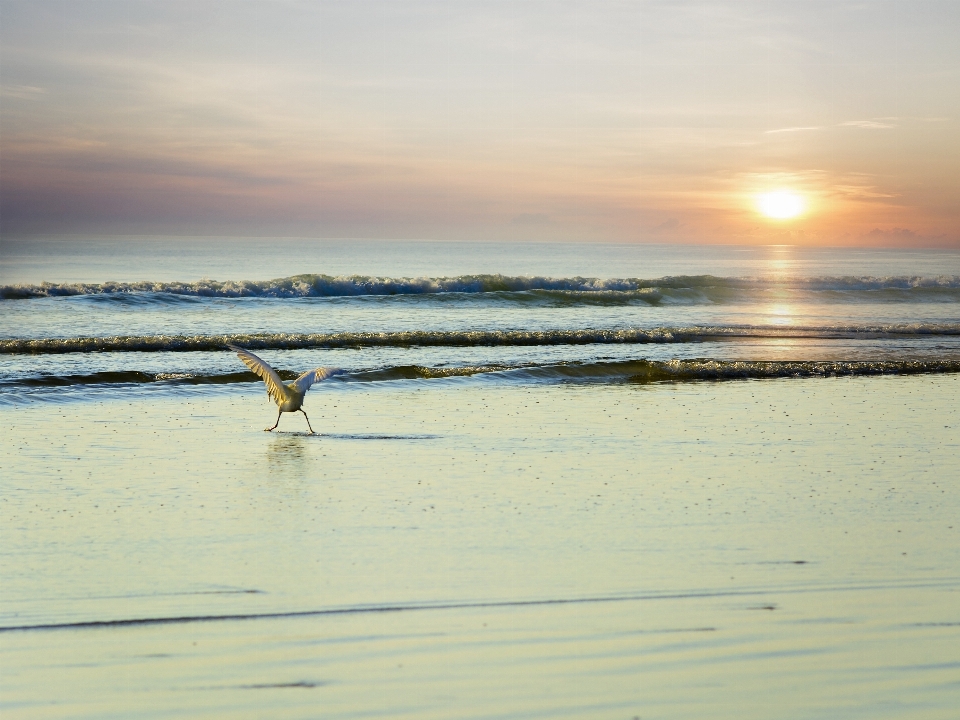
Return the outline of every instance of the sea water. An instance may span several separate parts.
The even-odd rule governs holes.
[[[0,582],[0,703],[5,715],[29,717],[748,717],[951,717],[960,699],[960,574],[960,410],[960,252],[764,248],[159,238],[4,241],[0,295],[0,406],[3,416]],[[300,414],[282,416],[277,433],[262,433],[277,417],[261,383],[223,346],[227,342],[251,348],[290,379],[308,368],[328,365],[338,372],[306,395],[314,436]]]

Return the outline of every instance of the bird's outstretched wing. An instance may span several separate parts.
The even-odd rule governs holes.
[[[269,396],[278,404],[282,404],[286,399],[288,391],[278,374],[270,365],[254,354],[242,348],[232,345],[226,345],[230,350],[235,351],[241,361],[264,381]]]
[[[334,368],[321,367],[304,373],[297,378],[292,384],[299,392],[304,393],[315,383],[326,379],[337,373]]]

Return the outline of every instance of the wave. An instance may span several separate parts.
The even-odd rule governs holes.
[[[170,302],[172,298],[331,298],[336,297],[497,293],[519,301],[540,295],[559,301],[644,303],[679,302],[732,302],[746,295],[775,290],[809,291],[831,295],[834,300],[842,299],[884,301],[923,300],[960,302],[960,275],[871,277],[861,276],[799,278],[729,278],[706,275],[664,277],[656,279],[626,278],[617,279],[528,277],[487,274],[432,278],[396,278],[369,276],[332,276],[320,274],[305,274],[265,281],[204,279],[193,282],[168,282],[154,281],[87,283],[49,283],[0,286],[0,299],[11,300],[49,297],[98,296],[121,301],[136,297],[145,302]]]
[[[476,376],[496,377],[501,380],[519,382],[574,383],[609,382],[644,383],[757,379],[892,375],[907,375],[960,372],[960,360],[868,361],[736,361],[701,359],[660,361],[643,360],[517,365],[483,365],[452,367],[432,367],[409,365],[350,371],[335,371],[332,380],[338,382],[374,382],[437,379]],[[63,387],[67,386],[160,383],[175,385],[217,385],[261,382],[253,372],[235,372],[218,374],[156,373],[141,371],[119,371],[69,375],[47,375],[6,381],[5,387]],[[298,376],[290,371],[280,371],[281,379],[292,380]]]
[[[604,344],[684,343],[755,338],[880,339],[960,335],[960,323],[918,323],[912,324],[864,326],[785,327],[771,326],[710,326],[613,329],[464,331],[423,331],[297,334],[293,333],[232,334],[181,336],[158,335],[60,338],[22,338],[0,339],[0,354],[54,354],[100,352],[171,352],[222,351],[228,343],[252,349],[328,349],[378,347],[431,347],[537,346]]]

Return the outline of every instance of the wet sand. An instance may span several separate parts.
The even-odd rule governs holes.
[[[960,698],[960,377],[953,375],[638,385],[506,385],[479,378],[322,386],[305,405],[320,436],[308,436],[303,418],[284,415],[278,435],[261,432],[276,419],[259,386],[138,388],[47,394],[46,400],[3,406],[0,598],[0,706],[5,717],[498,717],[661,718],[954,717]]]

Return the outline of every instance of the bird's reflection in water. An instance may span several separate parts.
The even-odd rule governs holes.
[[[279,434],[272,437],[267,449],[267,468],[271,475],[275,474],[287,477],[299,477],[305,474],[309,466],[309,459],[305,445],[305,439],[298,435]]]

